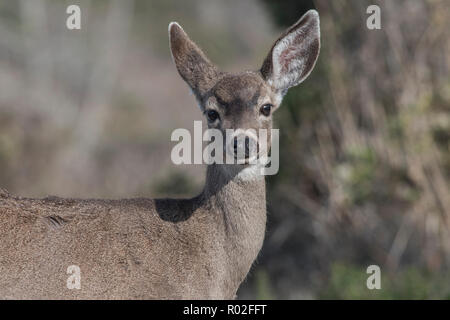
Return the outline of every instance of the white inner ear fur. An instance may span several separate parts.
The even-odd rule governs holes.
[[[272,54],[273,74],[270,80],[267,82],[277,90],[286,90],[291,87],[300,84],[309,75],[313,68],[309,70],[304,70],[307,66],[307,61],[310,57],[309,47],[320,34],[319,23],[314,21],[309,22],[314,23],[313,27],[307,25],[299,28],[291,32],[278,42],[278,43],[274,48]],[[300,36],[301,40],[296,39]]]

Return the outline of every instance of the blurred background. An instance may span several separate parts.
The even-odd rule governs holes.
[[[228,72],[259,68],[268,51],[283,29],[294,23],[310,8],[317,8],[321,18],[322,51],[314,71],[303,84],[290,90],[275,117],[274,128],[280,128],[280,173],[268,178],[268,229],[262,252],[238,294],[241,299],[396,299],[433,298],[450,299],[450,74],[450,13],[448,0],[371,1],[351,0],[284,1],[268,0],[225,1],[199,0],[188,1],[98,0],[94,1],[30,0],[0,1],[0,186],[19,196],[40,197],[48,195],[89,198],[98,197],[116,198],[142,196],[193,196],[201,191],[205,174],[204,166],[174,166],[170,160],[170,133],[177,128],[193,129],[193,121],[202,119],[194,98],[172,64],[168,45],[167,26],[170,21],[178,21],[214,62]],[[66,7],[75,3],[81,7],[81,30],[67,30]],[[382,290],[368,290],[366,268],[373,263],[381,268]],[[381,30],[368,30],[366,9],[372,3],[381,7]]]

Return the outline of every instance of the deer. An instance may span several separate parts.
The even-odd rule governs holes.
[[[262,165],[245,162],[237,164],[207,164],[205,187],[200,194],[190,199],[146,198],[114,199],[75,199],[50,196],[41,199],[25,198],[9,194],[6,190],[0,188],[0,299],[235,299],[238,288],[247,276],[262,247],[266,230],[266,190],[265,179],[257,169]],[[309,10],[276,40],[259,70],[234,73],[220,71],[191,39],[177,22],[169,23],[169,40],[171,54],[178,73],[191,89],[209,127],[224,131],[228,129],[272,129],[272,113],[278,109],[288,89],[299,84],[309,76],[319,56],[320,44],[320,23],[317,11]],[[69,279],[75,275],[70,266],[78,267],[78,287],[69,287]],[[223,152],[237,152],[232,147]]]

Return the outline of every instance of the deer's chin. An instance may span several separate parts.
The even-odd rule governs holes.
[[[251,159],[244,159],[240,160],[236,160],[236,161],[235,165],[245,167],[253,166],[257,166],[259,164],[256,162],[252,162],[255,160]]]
[[[224,164],[220,166],[222,170],[230,179],[235,179],[243,181],[253,181],[265,178],[261,173],[261,166],[256,164],[257,165],[248,164],[244,165],[236,164]]]

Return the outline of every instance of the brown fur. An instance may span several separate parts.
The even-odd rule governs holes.
[[[41,199],[26,199],[7,196],[0,199],[0,253],[0,294],[1,298],[38,299],[59,298],[68,299],[146,299],[233,298],[237,288],[246,275],[261,246],[264,234],[265,218],[264,180],[248,183],[227,181],[220,171],[211,166],[208,172],[218,190],[211,188],[195,198],[187,200],[162,199],[94,200],[61,199],[56,197]],[[78,265],[81,270],[81,290],[67,290],[66,281],[69,276],[66,272],[69,265]],[[243,192],[251,187],[255,192]]]
[[[0,298],[13,299],[205,299],[232,299],[257,256],[264,239],[266,216],[265,182],[263,176],[243,175],[249,168],[245,165],[223,165],[213,164],[208,166],[205,188],[200,195],[191,199],[153,199],[93,200],[63,199],[56,197],[33,199],[15,197],[0,188]],[[261,71],[232,74],[219,72],[177,24],[171,24],[169,29],[172,54],[178,71],[194,92],[202,110],[215,109],[220,115],[220,120],[207,125],[222,130],[229,128],[271,128],[272,118],[260,116],[260,106],[269,102],[276,109],[281,102],[280,88],[274,88]],[[300,78],[311,71],[318,54],[315,45],[318,40],[318,29],[312,28],[311,40],[300,44],[307,49],[300,58],[308,63]],[[68,289],[66,285],[68,277],[67,268],[72,265],[80,266],[81,273],[81,289]],[[318,25],[318,15],[310,12],[301,19],[312,20]]]

